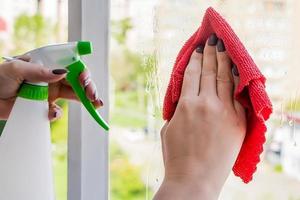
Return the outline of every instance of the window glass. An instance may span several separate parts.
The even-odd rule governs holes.
[[[200,25],[204,13],[207,7],[212,6],[226,18],[244,44],[267,79],[266,87],[273,103],[274,112],[268,123],[267,139],[258,169],[252,182],[246,185],[238,178],[231,175],[228,180],[219,199],[254,199],[258,200],[300,199],[300,161],[299,112],[298,83],[300,59],[298,55],[298,51],[300,44],[298,37],[300,30],[298,20],[300,2],[295,0],[247,0],[243,1],[235,0],[211,0],[207,1],[187,0],[111,0],[111,42],[110,56],[111,78],[111,122],[113,126],[111,135],[111,156],[110,160],[111,172],[111,199],[150,199],[161,183],[163,176],[159,131],[163,123],[161,119],[162,102],[176,56],[182,45]]]

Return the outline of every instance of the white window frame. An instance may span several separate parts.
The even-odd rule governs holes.
[[[108,133],[99,127],[80,104],[76,103],[69,103],[69,119],[68,157],[68,200],[106,200],[109,196],[108,150]],[[109,18],[109,0],[69,0],[68,5],[68,41],[87,40],[92,41],[94,50],[92,55],[88,55],[84,60],[90,71],[98,89],[101,98],[103,99],[105,106],[99,110],[103,117],[108,121],[109,98],[108,91],[109,75],[108,68]]]

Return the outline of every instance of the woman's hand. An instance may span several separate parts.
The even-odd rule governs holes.
[[[77,98],[70,85],[66,82],[65,78],[67,71],[63,69],[57,69],[51,71],[47,68],[37,64],[30,63],[30,57],[22,56],[17,58],[18,59],[0,64],[0,119],[7,119],[12,108],[14,104],[20,85],[25,81],[32,82],[44,82],[49,83],[49,99],[48,97],[49,105],[49,119],[53,121],[58,118],[62,115],[62,109],[54,102],[59,98],[63,98],[76,100]],[[79,80],[81,84],[85,89],[87,97],[92,101],[96,108],[104,105],[98,96],[95,84],[91,81],[90,76],[88,71],[85,71],[80,75]]]
[[[205,47],[200,45],[193,53],[186,69],[180,98],[174,115],[170,122],[166,123],[161,132],[162,143],[165,168],[165,179],[154,199],[187,199],[191,200],[195,199],[208,200],[217,199],[222,187],[234,164],[245,136],[246,130],[246,125],[245,112],[242,106],[233,98],[234,91],[238,84],[239,80],[238,73],[236,67],[232,70],[232,63],[226,52],[223,42],[213,34],[208,40]]]

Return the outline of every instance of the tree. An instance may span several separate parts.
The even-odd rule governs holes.
[[[27,14],[22,14],[16,18],[14,26],[14,32],[13,34],[14,44],[16,44],[15,49],[13,53],[17,55],[23,53],[28,50],[31,49],[50,43],[53,37],[53,27],[42,15],[38,14],[31,16]]]

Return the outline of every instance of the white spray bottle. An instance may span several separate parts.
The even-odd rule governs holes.
[[[55,195],[52,168],[50,132],[50,124],[48,118],[48,87],[46,83],[23,83],[20,89],[13,108],[0,138],[0,200],[55,200]],[[70,84],[78,97],[88,111],[98,124],[106,130],[110,129],[104,120],[103,120],[87,97],[78,80],[80,73],[84,71],[86,67],[79,56],[89,54],[93,51],[90,42],[79,41],[81,42],[73,42],[62,44],[51,45],[35,49],[24,54],[31,57],[31,62],[55,69],[63,68],[68,70],[66,79]]]

